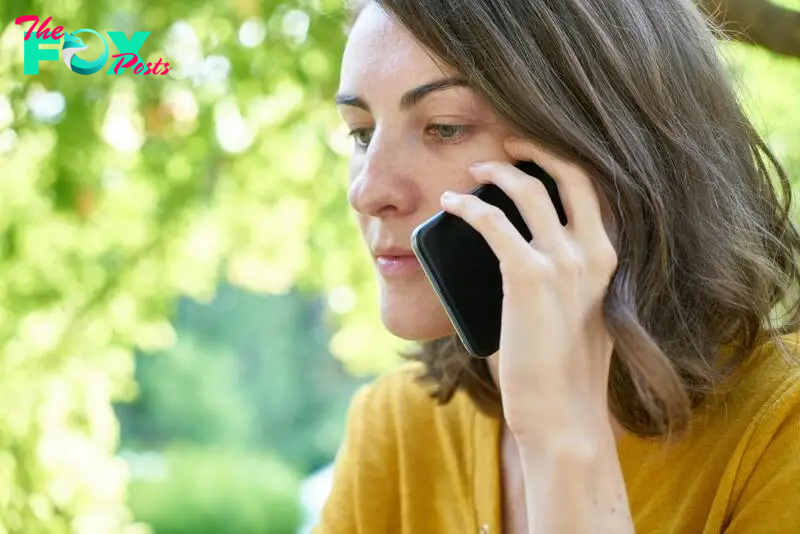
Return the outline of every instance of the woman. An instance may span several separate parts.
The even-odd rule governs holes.
[[[390,373],[360,391],[352,402],[345,439],[337,460],[334,484],[317,533],[595,533],[660,532],[715,533],[800,532],[800,367],[796,361],[800,237],[789,218],[791,199],[787,176],[740,109],[704,19],[689,0],[375,0],[359,10],[344,53],[337,104],[354,138],[349,198],[377,265],[383,323],[395,335],[423,343],[415,364]],[[470,359],[454,336],[452,326],[411,251],[408,238],[415,227],[442,208],[462,218],[483,235],[501,262],[504,296],[500,350],[488,360]],[[495,183],[514,199],[534,237],[527,244],[502,214],[467,193],[479,183]],[[562,227],[543,187],[512,166],[518,160],[535,161],[555,179],[570,223]],[[772,172],[781,184],[780,196],[770,179]]]

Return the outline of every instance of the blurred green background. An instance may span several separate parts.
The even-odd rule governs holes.
[[[385,333],[379,321],[373,272],[346,202],[347,160],[350,144],[333,104],[345,34],[342,0],[176,0],[170,1],[0,0],[0,534],[118,533],[196,534],[213,533],[296,533],[314,517],[303,510],[324,494],[325,474],[341,440],[347,404],[357,385],[397,364],[402,342]],[[39,75],[23,75],[23,28],[12,23],[17,16],[54,17],[50,27],[152,32],[140,51],[148,62],[164,58],[173,68],[167,76],[74,75],[59,61],[41,62]],[[800,178],[800,60],[736,42],[722,47],[752,117],[794,179]],[[103,46],[95,36],[82,34],[88,47]],[[800,10],[800,0],[783,0],[781,4]]]

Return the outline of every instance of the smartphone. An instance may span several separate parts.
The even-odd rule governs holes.
[[[461,218],[444,211],[440,211],[415,229],[411,237],[411,246],[465,348],[475,357],[487,357],[499,350],[503,293],[499,261],[484,238]],[[501,209],[516,229],[530,243],[532,235],[515,204],[500,188],[493,184],[483,184],[469,193]],[[554,180],[538,164],[521,160],[514,165],[533,178],[543,182],[553,203],[562,225],[567,225],[566,215]]]

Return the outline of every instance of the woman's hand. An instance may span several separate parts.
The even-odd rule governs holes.
[[[500,261],[504,292],[498,375],[506,424],[517,441],[526,475],[526,491],[530,524],[542,532],[583,532],[583,526],[606,523],[597,516],[607,497],[596,492],[624,493],[607,402],[608,379],[613,342],[605,327],[602,314],[603,299],[617,264],[616,250],[604,224],[600,199],[589,177],[580,167],[556,157],[530,142],[516,138],[506,140],[506,150],[514,160],[535,161],[556,181],[568,223],[563,227],[544,185],[507,162],[485,162],[470,169],[478,183],[495,183],[516,203],[533,237],[529,244],[500,210],[472,195],[447,193],[442,198],[443,209],[464,219],[484,237]],[[607,503],[621,518],[620,502]],[[615,227],[608,221],[612,236]]]
[[[616,251],[604,227],[599,199],[589,178],[579,167],[551,155],[529,142],[514,139],[506,142],[506,149],[515,160],[532,160],[541,166],[556,181],[569,224],[561,225],[554,206],[542,182],[531,177],[507,162],[486,162],[470,168],[477,182],[496,184],[515,202],[534,238],[528,244],[499,209],[472,195],[445,195],[442,204],[446,210],[462,218],[483,235],[499,260],[504,292],[501,338],[498,358],[500,386],[506,422],[515,436],[533,438],[543,432],[555,432],[560,426],[592,425],[592,417],[606,418],[608,373],[613,344],[603,324],[602,303],[608,285],[617,265]]]

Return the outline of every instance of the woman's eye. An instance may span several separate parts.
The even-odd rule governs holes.
[[[426,128],[426,133],[435,137],[439,141],[443,143],[451,143],[458,142],[470,130],[469,126],[445,124],[438,124],[434,125],[431,125]]]
[[[354,140],[357,146],[363,148],[367,147],[371,139],[373,132],[373,128],[357,128],[350,131],[349,134]]]

